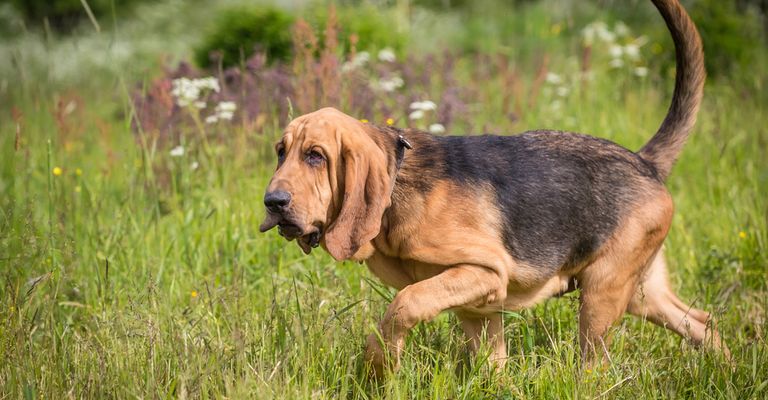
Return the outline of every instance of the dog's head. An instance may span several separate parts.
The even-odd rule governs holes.
[[[383,213],[390,204],[393,179],[396,170],[393,150],[389,152],[388,136],[369,125],[332,108],[326,108],[297,118],[290,123],[276,147],[278,166],[265,192],[266,217],[259,229],[264,232],[278,225],[280,235],[289,240],[296,239],[303,251],[308,254],[312,248],[321,245],[337,260],[348,259],[379,233]]]

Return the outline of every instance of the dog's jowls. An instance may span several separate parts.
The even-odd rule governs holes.
[[[479,347],[482,335],[488,342],[493,362],[503,366],[506,356],[501,310],[516,310],[576,288],[580,289],[580,339],[583,358],[589,363],[601,360],[607,351],[608,328],[627,311],[668,328],[698,344],[706,344],[727,351],[715,329],[710,329],[710,314],[686,305],[671,291],[661,247],[672,222],[673,204],[664,182],[696,119],[705,77],[701,41],[692,21],[677,0],[654,0],[674,39],[678,62],[675,89],[668,115],[653,138],[636,154],[609,141],[579,134],[546,130],[533,131],[514,136],[433,136],[422,131],[370,125],[329,107],[292,120],[277,146],[278,166],[264,196],[268,214],[260,230],[265,231],[277,226],[287,240],[295,239],[306,253],[319,244],[337,259],[364,260],[371,271],[385,283],[400,289],[375,332],[368,339],[367,357],[376,373],[384,372],[388,359],[396,369],[408,330],[446,310],[455,311],[474,350]]]

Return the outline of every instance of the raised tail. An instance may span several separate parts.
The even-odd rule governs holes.
[[[672,36],[676,53],[676,79],[672,101],[665,118],[657,132],[646,145],[639,150],[638,154],[655,166],[661,179],[666,179],[691,130],[694,126],[701,101],[705,77],[704,59],[701,39],[694,24],[680,3],[676,0],[651,0],[663,17]]]

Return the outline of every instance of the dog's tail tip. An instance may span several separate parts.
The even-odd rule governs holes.
[[[663,17],[670,32],[675,46],[677,67],[675,85],[673,96],[667,115],[656,133],[651,139],[638,153],[641,157],[650,162],[655,166],[661,179],[666,179],[689,134],[695,123],[702,97],[705,78],[704,59],[702,41],[694,24],[678,0],[651,0]]]

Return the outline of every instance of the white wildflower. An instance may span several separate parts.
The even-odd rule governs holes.
[[[423,118],[424,116],[424,111],[422,110],[418,110],[411,112],[409,115],[409,119],[413,120],[417,120]]]
[[[420,101],[412,102],[410,105],[410,109],[415,110],[427,111],[436,110],[437,108],[437,104],[429,100],[423,100],[425,101]]]
[[[204,109],[206,106],[207,105],[206,102],[202,101],[195,101],[193,105],[197,108],[200,109]]]
[[[230,120],[234,117],[234,112],[237,108],[236,103],[231,101],[222,101],[216,106],[215,110],[216,114],[215,115],[218,120]]]
[[[190,165],[190,169],[193,170],[193,171],[198,169],[199,167],[199,163],[197,161],[193,161]]]
[[[428,128],[429,132],[435,134],[439,134],[444,133],[446,129],[443,125],[438,123],[433,123],[435,124],[431,124]]]
[[[173,157],[180,157],[184,155],[185,151],[184,147],[180,145],[179,145],[170,150],[169,154]]]
[[[198,108],[204,108],[204,102],[198,102],[198,100],[204,92],[209,91],[219,92],[220,90],[219,84],[217,79],[213,77],[202,78],[198,79],[191,79],[184,77],[172,80],[172,89],[171,93],[177,100],[177,104],[181,107],[186,107],[190,105],[193,105]]]
[[[644,67],[636,67],[634,70],[634,74],[639,77],[646,77],[648,73],[648,68]]]
[[[620,21],[616,23],[614,27],[614,31],[618,36],[623,37],[629,35],[630,31],[628,26],[627,26],[624,22]]]
[[[356,54],[354,58],[350,61],[346,62],[342,65],[342,72],[348,72],[357,69],[367,64],[370,59],[370,54],[364,51]]]
[[[396,61],[396,56],[392,48],[385,48],[378,52],[378,58],[380,61],[387,62],[392,62]]]
[[[552,85],[557,85],[563,83],[563,79],[562,76],[552,72],[548,72],[545,79],[547,83],[554,84]]]
[[[561,86],[556,89],[556,94],[561,97],[565,97],[569,94],[570,90],[568,87],[564,86]]]
[[[380,79],[374,86],[386,92],[392,92],[404,85],[403,79],[398,76],[396,76],[386,79]]]
[[[638,60],[640,55],[639,48],[638,44],[630,43],[623,47],[623,53],[631,60]]]
[[[234,112],[237,108],[237,106],[235,102],[229,101],[222,101],[216,106],[216,110],[217,112],[221,112],[225,111]]]
[[[554,100],[550,105],[552,111],[557,111],[561,109],[562,107],[562,102],[559,100]]]
[[[611,45],[609,48],[609,54],[614,58],[620,58],[623,54],[623,50],[622,46],[616,45]]]
[[[219,121],[217,120],[219,119],[217,115],[212,115],[205,118],[205,122],[208,124],[213,124]]]
[[[597,37],[602,41],[607,43],[611,43],[615,41],[616,37],[616,35],[605,27],[606,26],[602,25],[602,29],[597,29],[596,32]]]
[[[624,66],[624,62],[623,60],[619,58],[614,58],[616,59],[612,59],[609,63],[609,66],[612,68],[620,68]]]

